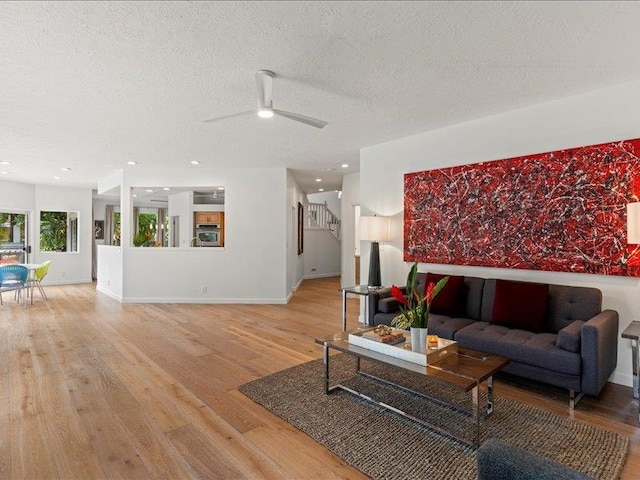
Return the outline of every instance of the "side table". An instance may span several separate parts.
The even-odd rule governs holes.
[[[640,358],[640,321],[634,321],[622,332],[622,338],[630,339],[632,348],[632,361],[633,383],[633,396],[635,400],[640,398],[639,384]],[[640,409],[639,407],[638,417],[640,422]]]
[[[347,294],[353,294],[367,297],[371,292],[384,287],[369,287],[366,285],[358,285],[356,286],[342,287],[342,306],[343,310],[342,321],[342,330],[346,332],[347,310]],[[368,298],[365,298],[365,304],[364,313],[365,323],[368,322]]]

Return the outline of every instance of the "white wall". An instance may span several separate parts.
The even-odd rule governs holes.
[[[304,278],[315,278],[339,276],[341,269],[341,243],[328,229],[314,228],[304,230],[305,239],[304,250],[305,250],[304,273]]]
[[[29,212],[35,210],[35,185],[15,182],[4,181],[0,180],[0,211],[7,212],[16,212],[20,213],[25,212]]]
[[[288,297],[286,271],[287,236],[287,172],[285,168],[219,169],[195,167],[157,170],[139,168],[124,172],[121,197],[123,278],[122,299],[126,302],[250,303],[285,303]],[[129,193],[131,187],[208,187],[225,186],[225,247],[220,249],[184,248],[137,248],[131,246],[131,199]],[[99,268],[99,284],[102,275]]]
[[[289,295],[298,288],[304,279],[305,257],[307,253],[306,244],[302,254],[298,255],[298,239],[297,232],[298,222],[297,218],[298,214],[298,203],[302,203],[306,213],[307,203],[306,196],[302,191],[289,171],[287,171],[287,204],[286,206],[287,216],[287,290]]]
[[[405,173],[507,158],[568,148],[640,137],[640,81],[639,81],[486,118],[401,139],[361,150],[361,198],[363,210],[393,216],[394,239],[381,254],[381,265],[384,285],[404,283],[409,266],[402,259],[403,240],[402,235],[403,177]],[[439,265],[421,265],[421,270],[513,279],[518,279],[559,284],[597,287],[603,292],[603,307],[617,310],[620,316],[620,333],[633,320],[640,320],[639,279],[610,276]],[[630,341],[619,339],[618,366],[610,380],[631,386],[631,354]],[[363,251],[363,267],[368,262]]]
[[[354,207],[360,204],[360,173],[355,173],[343,176],[341,206],[342,217],[341,224],[341,240],[342,244],[341,253],[341,283],[343,287],[355,285],[355,267],[354,258],[355,252],[354,248],[355,242],[355,220]]]
[[[98,245],[97,264],[98,273],[97,286],[97,290],[117,300],[122,301],[123,297],[122,250],[121,246],[102,245]]]

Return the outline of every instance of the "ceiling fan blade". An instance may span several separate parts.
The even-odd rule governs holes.
[[[256,114],[257,110],[250,110],[252,111],[247,111],[228,115],[209,119],[203,121],[206,123],[216,122],[217,121],[235,117],[242,116],[250,114]]]
[[[274,72],[267,70],[260,70],[255,73],[257,88],[258,90],[259,106],[264,107],[272,107],[272,93],[273,79],[275,76]]]
[[[298,114],[293,113],[275,109],[273,109],[274,114],[302,123],[318,128],[322,128],[328,124],[328,122]]]

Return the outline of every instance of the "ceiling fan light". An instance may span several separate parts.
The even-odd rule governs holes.
[[[272,109],[268,107],[259,107],[257,113],[260,118],[271,118],[275,115]]]

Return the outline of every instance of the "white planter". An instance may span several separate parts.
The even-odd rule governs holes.
[[[425,354],[427,350],[427,328],[417,328],[411,327],[411,346],[412,351]]]

